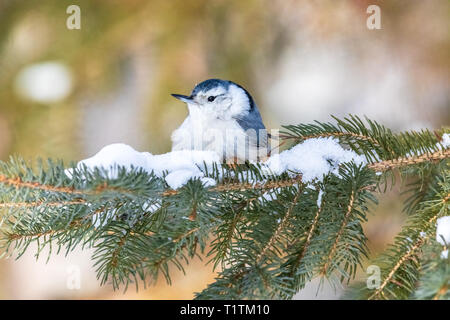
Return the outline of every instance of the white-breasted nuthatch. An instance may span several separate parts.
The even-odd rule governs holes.
[[[190,96],[175,94],[171,95],[186,103],[189,111],[188,115],[180,127],[172,133],[172,151],[181,150],[203,150],[214,151],[221,157],[224,162],[233,163],[242,163],[246,161],[257,161],[265,159],[270,153],[268,135],[257,106],[248,91],[241,86],[231,81],[216,79],[209,79],[196,85]]]

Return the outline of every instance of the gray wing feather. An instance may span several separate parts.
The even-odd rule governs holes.
[[[251,109],[249,113],[243,117],[237,118],[236,120],[241,127],[245,130],[252,129],[256,131],[256,145],[259,147],[265,147],[267,144],[267,134],[266,129],[262,121],[262,118],[255,104]],[[259,132],[263,129],[264,131]]]

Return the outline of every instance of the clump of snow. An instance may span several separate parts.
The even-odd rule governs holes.
[[[117,178],[119,165],[128,169],[135,168],[141,168],[148,172],[152,172],[159,177],[164,177],[169,186],[173,189],[177,189],[185,184],[190,178],[198,178],[207,186],[215,185],[214,179],[206,177],[200,169],[206,164],[211,164],[220,160],[216,153],[209,151],[185,150],[179,151],[175,151],[159,155],[153,155],[147,152],[138,152],[126,144],[116,143],[104,147],[96,154],[92,157],[81,161],[76,166],[80,168],[84,165],[89,169],[96,167],[104,168],[108,170],[108,177],[112,179]],[[67,176],[71,176],[71,171],[66,171]]]
[[[268,169],[273,173],[280,174],[286,171],[291,171],[302,174],[302,182],[310,182],[314,180],[321,181],[324,175],[331,173],[338,175],[339,164],[353,161],[356,165],[366,164],[366,159],[362,156],[357,154],[351,150],[345,150],[338,142],[335,138],[331,137],[319,138],[309,139],[297,145],[290,149],[270,157],[265,163]]]
[[[322,201],[323,192],[324,193],[322,189],[320,189],[319,192],[317,200],[317,206],[320,210],[321,207]]]
[[[437,149],[442,150],[442,149],[446,149],[450,147],[450,134],[448,133],[444,133],[440,142],[436,144]]]
[[[205,163],[208,167],[214,163],[220,163],[220,158],[218,154],[212,151],[186,150],[174,151],[159,155],[154,155],[148,152],[139,152],[126,144],[116,143],[104,147],[92,157],[79,162],[77,167],[81,168],[84,164],[89,170],[98,167],[106,168],[108,177],[113,179],[117,177],[119,165],[128,169],[135,168],[142,168],[148,172],[152,172],[159,177],[163,177],[169,186],[173,189],[177,189],[181,187],[193,178],[198,178],[207,186],[213,186],[217,183],[214,179],[207,177],[201,169]],[[279,174],[288,171],[292,174],[302,174],[302,181],[309,184],[313,181],[321,181],[324,175],[331,173],[338,175],[339,165],[353,161],[356,165],[366,164],[365,158],[350,150],[345,150],[333,137],[310,139],[290,149],[274,155],[262,164],[262,168],[270,173]],[[72,173],[69,168],[65,173],[70,177]],[[319,193],[319,201],[322,195]]]
[[[438,219],[437,219],[436,240],[436,241],[445,246],[446,245],[450,244],[450,216],[445,216]]]
[[[447,250],[443,250],[441,253],[440,258],[443,259],[447,259],[448,257],[448,248]]]
[[[78,162],[77,167],[81,169],[84,164],[88,169],[92,169],[96,167],[107,169],[108,178],[112,179],[116,179],[119,171],[117,167],[122,166],[130,170],[132,166],[136,168],[147,168],[147,163],[151,156],[151,154],[147,152],[138,152],[126,144],[117,143],[103,147],[98,153],[91,157]],[[65,172],[70,175],[71,175],[71,172]]]
[[[445,148],[449,148],[450,146],[450,134],[446,133],[444,134],[443,134],[441,143],[444,147]]]

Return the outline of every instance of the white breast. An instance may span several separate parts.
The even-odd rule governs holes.
[[[228,120],[215,119],[204,115],[191,112],[179,128],[174,131],[171,137],[172,141],[172,150],[199,150],[214,151],[225,161],[240,161],[251,160],[253,161],[257,159],[257,150],[253,141],[249,141],[245,132],[234,119]]]

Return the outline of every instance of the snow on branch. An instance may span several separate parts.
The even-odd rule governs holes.
[[[368,255],[367,239],[362,225],[368,218],[369,205],[377,202],[374,192],[386,183],[394,168],[403,176],[416,181],[410,185],[411,196],[405,204],[410,216],[408,222],[389,249],[373,262],[382,267],[381,286],[376,290],[362,290],[366,298],[408,298],[415,289],[420,277],[422,284],[417,296],[447,298],[446,285],[449,238],[448,207],[450,175],[448,169],[450,135],[445,129],[433,132],[428,130],[395,133],[371,120],[364,122],[354,115],[342,120],[335,118],[336,124],[319,122],[284,127],[288,129],[280,137],[293,146],[258,163],[249,162],[235,167],[221,163],[222,159],[212,151],[182,150],[157,155],[137,151],[127,144],[117,143],[106,146],[93,156],[69,168],[60,161],[39,162],[35,168],[19,157],[0,163],[0,222],[2,226],[0,244],[6,255],[25,252],[33,240],[41,247],[55,245],[72,251],[77,245],[94,249],[93,258],[101,283],[112,282],[114,288],[141,280],[155,279],[161,274],[170,282],[169,265],[182,269],[189,259],[208,250],[207,256],[223,269],[213,283],[195,296],[200,299],[289,298],[314,277],[339,278],[342,283],[354,278],[358,267]],[[420,252],[430,250],[435,252],[421,256]]]
[[[126,144],[116,143],[104,147],[92,157],[81,161],[77,164],[78,169],[85,166],[89,169],[102,168],[107,170],[109,178],[116,178],[120,166],[128,169],[135,168],[141,168],[149,173],[153,172],[157,177],[163,177],[169,186],[175,190],[186,184],[190,179],[199,178],[207,186],[213,186],[217,183],[211,178],[205,176],[204,165],[211,167],[215,163],[220,164],[219,156],[212,151],[186,150],[174,151],[159,155],[154,155],[148,152],[139,152]],[[342,147],[334,137],[310,139],[293,147],[293,148],[271,156],[267,161],[261,163],[261,168],[265,173],[279,175],[287,171],[291,176],[301,175],[303,182],[319,181],[325,176],[331,173],[338,175],[339,166],[345,163],[353,162],[357,165],[367,164],[364,157]],[[67,169],[66,173],[71,177],[71,170]]]

